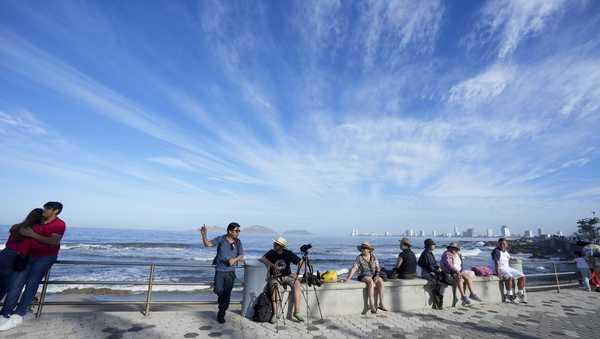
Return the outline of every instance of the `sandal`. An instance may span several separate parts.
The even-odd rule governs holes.
[[[383,311],[388,311],[388,309],[382,305],[381,305],[377,308]]]

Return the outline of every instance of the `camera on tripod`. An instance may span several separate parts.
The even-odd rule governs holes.
[[[305,255],[309,254],[308,253],[308,249],[309,251],[312,247],[312,245],[310,244],[305,244],[300,247],[300,251]]]

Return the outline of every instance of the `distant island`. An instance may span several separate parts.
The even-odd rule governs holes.
[[[256,225],[252,225],[254,226],[242,227],[242,234],[246,234],[265,235],[269,235],[276,234],[276,232],[272,229],[264,226]]]
[[[305,230],[295,229],[291,229],[293,230],[287,230],[283,232],[284,234],[289,235],[312,235],[314,234],[310,232]]]
[[[255,235],[274,235],[279,233],[269,227],[258,225],[253,225],[246,227],[242,226],[241,231],[242,229],[242,237],[244,234]],[[313,233],[305,230],[297,229],[288,230],[282,233],[284,234],[289,235],[313,235]],[[226,233],[226,228],[218,226],[206,226],[208,233],[219,233],[223,234]]]

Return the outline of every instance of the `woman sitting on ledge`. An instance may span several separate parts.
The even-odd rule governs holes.
[[[471,304],[470,299],[478,301],[483,301],[475,294],[470,276],[463,269],[463,259],[459,252],[460,248],[457,242],[451,242],[447,247],[447,251],[444,252],[441,259],[441,265],[444,272],[452,275],[461,296],[462,304],[464,306]],[[470,291],[470,297],[466,296],[465,283]]]
[[[358,255],[346,279],[342,279],[341,282],[346,282],[352,279],[352,277],[358,270],[358,280],[365,283],[368,289],[368,303],[371,313],[377,313],[377,308],[383,311],[387,311],[387,308],[383,305],[384,285],[383,280],[380,275],[380,266],[377,257],[372,252],[374,251],[374,247],[367,242],[364,242],[356,248],[362,253]],[[378,289],[379,301],[378,307],[374,307],[374,291],[375,287]]]
[[[395,275],[398,279],[416,279],[416,272],[417,260],[415,255],[411,249],[412,246],[410,241],[407,237],[400,240],[400,247],[401,251],[397,259],[394,271]]]

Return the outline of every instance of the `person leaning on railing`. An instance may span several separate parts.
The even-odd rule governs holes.
[[[217,253],[213,261],[215,267],[214,286],[213,292],[218,296],[218,305],[217,319],[219,323],[225,323],[225,315],[230,303],[231,292],[236,278],[235,269],[236,265],[245,258],[242,243],[238,238],[240,233],[240,224],[233,222],[228,225],[227,230],[227,234],[213,238],[212,240],[208,240],[206,227],[204,224],[200,229],[203,243],[205,247],[217,247]]]
[[[3,307],[1,312],[3,316],[0,320],[0,332],[17,327],[23,322],[23,318],[27,313],[42,280],[52,266],[56,262],[60,247],[60,242],[66,229],[66,224],[58,217],[64,206],[58,202],[47,202],[43,207],[43,221],[40,225],[36,225],[32,227],[21,228],[19,232],[21,236],[32,239],[31,248],[29,254],[29,258],[22,272],[12,275],[11,281],[7,287],[6,296]]]

